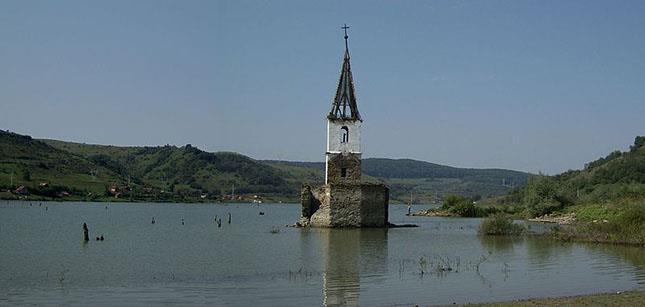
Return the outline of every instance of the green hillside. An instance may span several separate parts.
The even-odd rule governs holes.
[[[60,149],[83,157],[96,164],[112,170],[130,181],[153,190],[158,189],[158,193],[168,193],[186,198],[197,197],[207,195],[206,199],[211,199],[227,197],[232,193],[239,195],[252,193],[271,196],[294,195],[300,187],[293,184],[289,186],[284,178],[286,174],[280,170],[258,162],[248,157],[236,153],[226,152],[211,153],[202,151],[188,144],[182,147],[169,146],[151,147],[123,147],[100,145],[91,145],[51,140],[42,140],[47,144]]]
[[[30,137],[8,132],[0,131],[0,190],[4,191],[0,197],[5,198],[27,197],[31,199],[79,199],[102,200],[111,199],[161,201],[181,201],[210,200],[229,198],[234,188],[236,195],[253,194],[295,198],[301,184],[288,185],[283,171],[269,166],[242,155],[228,152],[208,153],[188,145],[181,147],[170,146],[154,147],[127,147],[92,145],[50,140],[37,140]],[[16,189],[21,186],[26,187],[17,193]]]
[[[645,199],[645,137],[638,136],[628,152],[615,151],[604,157],[589,163],[581,170],[571,170],[555,176],[535,176],[531,178],[526,186],[514,190],[508,195],[498,200],[499,203],[524,207],[528,216],[535,216],[563,210],[569,207],[612,204],[614,205],[635,200]]]
[[[0,132],[0,189],[4,190],[0,197],[7,198],[25,197],[34,198],[40,197],[101,200],[116,199],[154,201],[197,201],[230,200],[233,190],[237,200],[250,201],[255,195],[271,200],[298,201],[300,189],[303,183],[320,184],[324,181],[324,162],[258,161],[239,154],[228,152],[208,153],[189,145],[183,146],[132,147],[85,144],[53,140],[37,140],[30,137],[8,132]],[[373,182],[384,182],[390,186],[392,201],[408,202],[411,197],[414,201],[423,203],[439,201],[447,194],[458,194],[473,197],[491,197],[506,194],[512,187],[526,184],[528,173],[496,169],[463,169],[406,159],[364,159],[363,164],[363,180]],[[19,186],[27,186],[27,191],[21,195],[14,191]]]
[[[43,142],[35,140],[30,137],[4,131],[0,131],[0,189],[5,190],[23,186],[28,187],[26,192],[44,197],[54,197],[64,192],[70,193],[79,196],[86,196],[90,193],[95,194],[103,194],[106,183],[120,182],[121,178],[118,174],[109,169],[97,165],[83,158],[55,148]]]

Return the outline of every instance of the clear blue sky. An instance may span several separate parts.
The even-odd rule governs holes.
[[[325,148],[325,120],[336,85],[343,52],[342,23],[350,24],[350,47],[359,108],[364,119],[363,150],[366,157],[411,158],[462,167],[495,167],[551,173],[577,168],[616,149],[626,150],[636,135],[645,135],[645,1],[303,1],[6,1],[0,1],[0,128],[39,137],[100,144],[137,145],[190,144],[209,151],[237,151],[258,159],[322,161]]]

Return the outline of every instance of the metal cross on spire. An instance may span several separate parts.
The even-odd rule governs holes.
[[[344,36],[346,48],[347,51],[348,49],[348,38],[347,29],[351,28],[346,24],[345,23],[343,27],[341,27],[344,31]]]

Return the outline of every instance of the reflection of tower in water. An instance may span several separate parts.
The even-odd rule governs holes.
[[[324,262],[323,281],[323,306],[359,306],[359,297],[361,277],[366,278],[373,278],[384,277],[387,273],[387,229],[321,229],[321,242]]]

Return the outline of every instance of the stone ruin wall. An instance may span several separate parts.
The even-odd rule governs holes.
[[[360,206],[361,222],[363,225],[367,225],[375,227],[382,227],[387,226],[389,219],[389,190],[385,185],[377,184],[361,184],[361,202]]]
[[[389,189],[383,184],[353,184],[343,183],[341,184],[329,184],[313,189],[309,185],[304,186],[301,194],[302,212],[302,217],[299,223],[302,226],[327,227],[386,227],[388,222]]]

